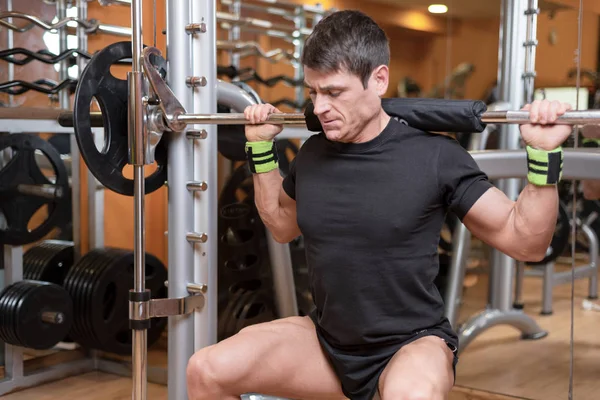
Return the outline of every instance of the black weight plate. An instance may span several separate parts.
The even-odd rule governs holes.
[[[54,229],[64,223],[64,218],[70,218],[68,211],[69,204],[67,196],[69,192],[68,176],[65,166],[56,150],[49,143],[37,136],[28,134],[2,134],[0,138],[0,151],[10,148],[13,150],[13,155],[8,162],[0,171],[0,211],[5,217],[7,227],[0,229],[0,243],[11,245],[22,245],[40,240]],[[17,189],[21,184],[36,185],[56,185],[62,192],[64,197],[52,199],[20,193]],[[36,161],[35,154],[36,150],[42,152],[47,158],[54,169],[55,175],[55,182],[51,182],[41,171]],[[28,229],[28,224],[32,216],[45,204],[49,213],[43,222],[32,230]]]
[[[46,252],[44,248],[39,246],[40,245],[35,245],[25,252],[23,256],[23,279],[30,280],[35,280],[39,269],[41,269],[43,264],[43,257]]]
[[[110,71],[111,66],[120,60],[132,57],[132,43],[127,41],[112,44],[99,51],[91,58],[80,76],[75,94],[74,111],[74,128],[81,155],[89,169],[99,182],[109,189],[122,195],[133,196],[134,190],[134,181],[124,176],[123,169],[128,163],[129,146],[128,141],[128,82],[114,77]],[[156,148],[155,157],[157,165],[157,170],[145,179],[145,193],[150,193],[162,187],[167,179],[167,159],[166,140],[161,140]],[[99,151],[96,146],[92,132],[90,111],[93,97],[97,100],[101,110],[106,140],[103,149]]]
[[[73,281],[75,277],[76,277],[80,270],[80,264],[85,261],[87,254],[86,254],[77,261],[71,268],[68,272],[63,282],[63,287],[67,290],[73,302],[73,322],[70,330],[69,335],[74,341],[76,341],[75,337],[79,335],[79,324],[80,322],[76,314],[79,308],[78,304],[79,300],[74,294],[74,288]]]
[[[92,303],[89,310],[94,310],[95,314],[92,320],[94,330],[100,342],[102,350],[117,354],[131,354],[131,331],[129,327],[129,289],[133,287],[133,275],[134,253],[129,251],[120,257],[98,276],[93,291]],[[149,290],[156,288],[164,295],[164,282],[167,278],[167,271],[159,260],[146,253],[146,271],[150,273],[145,282]],[[154,321],[148,333],[148,346],[152,345],[160,336],[166,324],[166,319]],[[158,293],[152,293],[152,297],[157,297]],[[148,283],[149,277],[152,284]]]
[[[570,223],[570,218],[567,212],[566,208],[562,202],[559,202],[559,206],[556,225],[554,234],[552,238],[551,243],[545,257],[541,261],[533,262],[526,262],[527,265],[535,266],[544,265],[555,260],[562,255],[569,242],[571,230]]]
[[[83,305],[85,297],[81,290],[81,282],[85,275],[90,265],[101,260],[100,256],[104,250],[101,249],[93,249],[82,257],[73,266],[67,274],[63,284],[66,289],[73,300],[73,307],[74,321],[69,335],[77,342],[83,345],[91,333],[87,333],[85,328],[87,320],[86,311]]]
[[[8,322],[10,329],[10,331],[15,340],[14,344],[18,346],[24,346],[22,341],[18,334],[18,329],[19,319],[17,314],[22,303],[24,297],[27,293],[31,291],[32,287],[27,284],[31,281],[19,281],[15,283],[15,289],[11,297],[12,300],[9,304],[9,317]]]
[[[17,313],[18,322],[17,329],[18,336],[25,347],[41,350],[51,348],[64,339],[68,334],[73,317],[73,310],[72,301],[65,289],[56,284],[46,282],[32,281],[28,284],[33,287],[27,292],[22,294]],[[42,314],[45,312],[57,312],[62,314],[62,321],[59,323],[49,323],[42,320]]]
[[[251,291],[241,290],[241,289],[233,293],[227,306],[219,319],[219,333],[220,341],[235,334],[236,316],[239,311],[246,303],[246,299],[251,295]]]
[[[20,319],[19,313],[24,301],[32,290],[34,288],[31,282],[36,282],[27,280],[25,281],[19,281],[15,283],[16,289],[11,306],[10,314],[11,322],[11,331],[16,339],[17,341],[16,345],[24,347],[27,347],[23,339],[19,334],[19,326],[22,322]]]
[[[38,244],[27,251],[23,257],[23,278],[27,280],[35,280],[51,282],[62,285],[68,269],[72,266],[74,257],[73,243],[68,241],[48,240]]]
[[[80,325],[81,321],[77,314],[79,310],[79,299],[76,295],[75,290],[74,281],[80,272],[83,264],[88,260],[89,253],[82,256],[71,268],[68,272],[63,282],[63,286],[69,294],[73,302],[73,323],[70,330],[69,335],[75,342],[80,335]]]
[[[5,338],[5,342],[14,345],[18,345],[18,339],[16,338],[12,323],[12,308],[17,296],[19,289],[18,285],[12,284],[9,290],[6,291],[3,297],[3,305],[2,309],[3,319],[3,334]]]
[[[105,249],[106,253],[103,256],[103,260],[95,265],[89,271],[91,279],[83,284],[83,289],[86,294],[83,305],[87,318],[87,326],[90,333],[91,347],[108,351],[104,344],[103,333],[98,331],[100,321],[104,321],[112,315],[117,314],[121,316],[127,314],[124,318],[117,319],[115,324],[111,328],[116,329],[117,324],[122,330],[123,321],[128,319],[128,308],[125,313],[122,304],[117,302],[118,296],[119,295],[117,285],[113,286],[109,284],[106,291],[102,292],[102,298],[95,298],[98,294],[97,289],[100,278],[108,271],[115,267],[119,260],[126,256],[128,251],[121,249],[111,249]],[[123,269],[122,273],[125,274],[127,270]],[[134,282],[130,280],[130,286]],[[100,303],[101,307],[97,307]],[[100,301],[95,303],[96,300]]]
[[[17,343],[17,338],[13,336],[11,330],[11,326],[9,322],[10,316],[10,307],[9,305],[12,301],[12,297],[17,288],[14,283],[5,287],[0,295],[0,334],[2,341],[11,344]]]
[[[51,242],[45,244],[53,247],[52,252],[52,257],[45,264],[38,277],[38,280],[62,285],[65,277],[69,269],[72,267],[74,259],[74,246],[72,242],[71,243],[65,242],[66,243]]]
[[[97,348],[97,341],[92,322],[93,312],[90,308],[93,294],[92,291],[95,284],[96,277],[113,262],[118,255],[113,249],[95,249],[86,255],[87,259],[81,267],[78,275],[73,282],[74,290],[73,292],[78,301],[78,309],[75,317],[79,322],[79,335],[75,340],[88,347]]]
[[[247,298],[244,305],[237,311],[235,321],[236,321],[235,332],[237,333],[242,329],[249,326],[274,320],[276,317],[274,310],[275,305],[272,297],[266,295],[264,291],[255,291]]]

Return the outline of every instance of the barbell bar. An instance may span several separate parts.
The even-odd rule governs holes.
[[[64,127],[73,127],[74,123],[73,112],[64,110],[46,110],[42,113],[38,113],[39,109],[17,108],[10,109],[0,109],[0,119],[56,119],[59,124]],[[246,119],[243,113],[194,114],[186,113],[174,117],[174,121],[186,124],[249,125],[250,121]],[[482,124],[528,124],[530,116],[529,111],[485,111],[478,117]],[[320,125],[317,115],[306,113],[276,113],[269,116],[263,124],[275,124],[313,127],[312,131],[318,131],[314,125]],[[554,124],[563,125],[575,125],[600,124],[600,110],[582,110],[578,111],[569,111],[558,117]],[[103,118],[101,112],[91,112],[92,127],[103,127]]]
[[[186,124],[208,124],[231,125],[246,125],[250,124],[243,113],[218,113],[216,114],[183,114],[175,117],[175,122],[182,122]],[[483,113],[480,119],[482,123],[507,124],[529,124],[530,113],[526,111],[490,111]],[[554,124],[567,125],[600,124],[600,110],[592,111],[570,111],[565,113],[556,120]],[[278,113],[276,114],[271,114],[264,123],[280,124],[285,125],[306,125],[306,118],[305,114],[299,113]]]

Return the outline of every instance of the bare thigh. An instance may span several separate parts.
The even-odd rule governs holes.
[[[235,335],[199,352],[192,358],[191,363],[197,362],[199,370],[222,389],[224,396],[238,396],[245,393],[256,393],[294,399],[345,399],[338,379],[323,353],[316,336],[314,324],[309,317],[290,317],[245,328]],[[188,376],[188,382],[194,378]]]
[[[452,352],[443,340],[436,336],[425,336],[401,348],[392,358],[380,376],[379,385],[379,390],[382,400],[406,398],[426,398],[432,400],[443,400],[447,398],[454,384],[454,373],[453,366],[454,356]]]

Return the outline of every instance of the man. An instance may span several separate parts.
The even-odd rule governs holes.
[[[292,399],[349,399],[369,400],[379,395],[383,400],[424,399],[445,400],[453,385],[456,360],[457,336],[443,314],[443,301],[433,282],[438,270],[437,243],[446,212],[451,209],[478,238],[519,260],[539,260],[544,256],[554,230],[558,205],[556,183],[561,165],[561,145],[572,130],[564,126],[541,126],[552,122],[569,107],[558,103],[542,102],[527,106],[536,125],[521,126],[522,138],[531,147],[530,182],[515,203],[491,185],[471,157],[454,139],[413,129],[391,118],[382,110],[381,99],[389,85],[389,45],[385,34],[370,18],[357,11],[339,11],[320,21],[307,41],[302,58],[305,80],[324,131],[308,139],[296,156],[285,179],[280,176],[274,156],[273,140],[283,127],[264,123],[270,114],[280,112],[269,104],[249,106],[244,112],[251,125],[246,126],[247,151],[254,182],[256,205],[266,226],[279,242],[287,242],[300,235],[304,235],[311,287],[316,309],[310,317],[292,317],[252,326],[215,345],[199,350],[188,363],[188,390],[190,399],[238,399],[242,393],[258,393]],[[533,164],[547,160],[546,167]]]

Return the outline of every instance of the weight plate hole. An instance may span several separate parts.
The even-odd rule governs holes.
[[[261,281],[257,279],[252,279],[234,283],[230,288],[230,293],[235,293],[239,290],[248,291],[256,291],[260,289],[262,285]]]
[[[34,152],[35,156],[35,161],[37,166],[42,174],[52,183],[56,183],[56,178],[57,172],[55,168],[48,157],[40,150],[37,150]]]
[[[39,227],[43,223],[48,219],[49,213],[48,204],[44,204],[34,212],[28,222],[27,227],[28,231],[33,231]]]
[[[147,178],[149,177],[157,171],[158,167],[158,165],[156,161],[152,164],[148,164],[144,165],[144,177]],[[123,167],[122,171],[122,175],[127,179],[131,179],[132,181],[134,178],[134,166],[129,164],[127,164]]]
[[[103,299],[103,307],[104,305],[103,314],[104,320],[107,321],[111,316],[114,309],[116,298],[116,284],[112,282],[107,286]]]
[[[110,70],[110,74],[111,74],[113,78],[121,80],[127,80],[127,70],[124,66],[117,63],[115,63],[111,65]]]
[[[239,245],[245,243],[249,241],[253,238],[254,234],[253,230],[245,229],[239,229],[235,230],[229,228],[226,233],[222,236],[221,240],[225,243],[229,245]]]
[[[98,134],[97,132],[93,132],[94,134],[94,143],[98,152],[105,155],[109,151],[110,135],[109,131],[103,129],[103,134]],[[90,105],[90,112],[96,112],[100,111],[104,117],[105,113],[101,103],[93,96]],[[105,127],[106,125],[105,119],[103,118]]]
[[[263,313],[266,309],[266,307],[264,303],[252,303],[248,309],[247,313],[245,314],[244,319],[250,319],[254,318]],[[241,311],[237,313],[236,318],[240,320],[241,312]]]
[[[236,271],[241,271],[249,269],[255,266],[258,260],[258,256],[251,254],[247,254],[244,258],[242,262],[235,260],[229,260],[225,262],[226,268]]]

